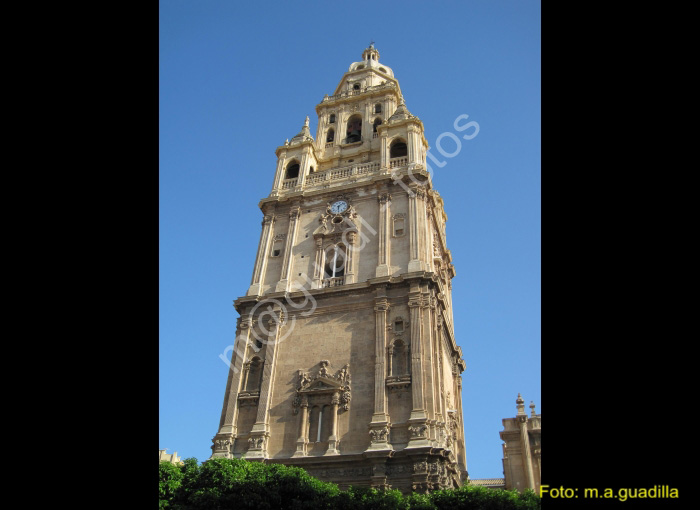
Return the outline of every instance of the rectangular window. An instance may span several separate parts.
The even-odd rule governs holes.
[[[281,253],[282,245],[282,239],[278,239],[273,242],[271,249],[270,256],[273,257],[279,257]]]
[[[400,237],[404,235],[405,229],[404,225],[405,221],[403,215],[399,216],[398,215],[393,217],[393,237]]]

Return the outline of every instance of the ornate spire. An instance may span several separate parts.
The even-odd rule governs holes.
[[[302,127],[300,132],[291,139],[290,144],[299,143],[305,141],[313,141],[313,138],[310,132],[309,123],[309,116],[306,116],[304,124]]]
[[[529,406],[531,410],[531,417],[535,417],[536,416],[535,409],[535,405],[533,401],[532,400]]]
[[[388,120],[389,123],[398,120],[406,119],[415,117],[408,110],[406,106],[404,101],[403,96],[401,96],[399,104],[395,111]]]

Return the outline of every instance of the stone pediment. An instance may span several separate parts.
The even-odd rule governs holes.
[[[334,391],[338,390],[343,389],[344,385],[337,380],[325,377],[320,377],[313,381],[305,388],[298,391],[303,392],[328,391]]]

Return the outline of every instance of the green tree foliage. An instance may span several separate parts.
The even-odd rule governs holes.
[[[183,466],[176,466],[165,462],[160,464],[160,507],[172,510],[220,510],[237,509],[273,510],[282,508],[296,510],[448,510],[540,510],[540,499],[532,492],[502,491],[466,485],[456,490],[441,490],[426,494],[415,493],[405,497],[397,490],[379,490],[372,488],[351,487],[346,491],[340,491],[336,484],[321,481],[312,477],[303,469],[275,464],[265,464],[237,459],[212,459],[200,465],[195,458],[185,460]]]
[[[183,477],[184,476],[180,466],[175,465],[164,461],[159,463],[159,508],[163,509],[169,507],[169,502],[172,500],[176,490],[180,487]]]
[[[472,486],[467,484],[460,488],[451,490],[441,490],[431,493],[430,497],[436,508],[493,510],[528,510],[540,508],[540,498],[536,496],[534,492],[530,490],[521,493],[516,490],[496,490],[478,486]]]

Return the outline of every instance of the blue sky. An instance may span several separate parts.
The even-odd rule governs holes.
[[[261,226],[258,202],[270,192],[276,164],[275,148],[299,132],[307,115],[315,137],[315,105],[334,90],[350,63],[360,60],[363,49],[374,39],[381,61],[395,70],[409,111],[423,121],[432,154],[443,166],[432,164],[434,188],[443,196],[447,215],[447,239],[458,275],[453,279],[454,329],[468,369],[463,373],[463,405],[468,468],[471,478],[502,477],[501,418],[513,416],[518,391],[541,412],[541,345],[540,2],[527,0],[412,2],[257,2],[160,0],[160,32],[159,313],[160,448],[202,461],[210,456],[211,439],[217,431],[228,369],[219,357],[234,340],[237,314],[231,303],[248,289]],[[479,124],[478,135],[456,146],[451,135],[444,135],[439,149],[435,141],[444,133],[462,134],[453,125],[460,114]]]

